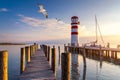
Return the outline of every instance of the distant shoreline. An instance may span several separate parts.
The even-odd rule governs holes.
[[[0,43],[0,45],[25,45],[25,43]]]

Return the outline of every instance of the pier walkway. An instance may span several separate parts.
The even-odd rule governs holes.
[[[46,59],[44,52],[42,51],[44,50],[38,49],[35,54],[31,57],[31,61],[26,65],[25,70],[20,76],[20,80],[55,80],[55,77],[53,72],[50,67],[48,60],[47,62],[47,57]]]

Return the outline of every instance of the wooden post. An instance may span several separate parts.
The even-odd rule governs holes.
[[[38,44],[36,42],[36,52],[38,48]]]
[[[49,62],[50,60],[50,46],[48,46],[48,58],[47,58]]]
[[[43,49],[44,55],[45,53],[45,45],[41,45],[41,48]]]
[[[107,57],[107,51],[106,49],[105,57]]]
[[[35,53],[35,48],[33,44],[32,46],[33,52],[33,56]]]
[[[34,45],[32,45],[32,55],[34,55]]]
[[[74,50],[73,52],[73,45],[71,48],[71,52],[73,55]]]
[[[38,44],[34,43],[34,48],[36,53],[37,47],[36,45]]]
[[[115,52],[115,59],[117,59],[117,52]]]
[[[70,46],[68,46],[68,52],[70,52]]]
[[[38,44],[36,44],[36,52],[38,49]]]
[[[71,67],[70,69],[71,65],[71,54],[69,53],[62,53],[61,60],[61,67],[62,71],[61,72],[61,77],[62,79],[60,80],[70,80],[70,75]]]
[[[69,46],[69,52],[71,52],[71,46]]]
[[[73,48],[73,52],[75,55],[75,45]]]
[[[100,52],[99,50],[100,58],[103,54],[101,48],[101,44],[99,47],[100,47]]]
[[[21,56],[20,69],[20,73],[22,74],[25,68],[25,48],[21,48]]]
[[[35,53],[34,46],[33,44],[32,47],[32,55]]]
[[[79,46],[77,49],[77,53],[79,54]]]
[[[35,54],[35,48],[33,44],[32,47],[32,55]]]
[[[86,67],[86,52],[85,47],[84,45],[83,52],[83,57],[84,67]]]
[[[37,43],[37,49],[38,51],[38,46],[39,46]]]
[[[110,51],[108,49],[108,58],[110,58]]]
[[[115,52],[111,51],[111,58],[114,58],[114,53]]]
[[[8,80],[8,51],[6,50],[4,51],[0,51],[0,80]]]
[[[48,61],[48,46],[46,46],[46,55]]]
[[[59,56],[58,61],[58,65],[60,65],[60,46],[58,46],[58,50]]]
[[[30,48],[30,57],[32,57],[32,51],[33,53],[32,47],[31,45]]]
[[[26,47],[25,47],[27,58],[27,62],[30,62],[30,47],[28,46]]]
[[[46,58],[47,56],[47,47],[48,46],[44,45],[44,50]]]
[[[92,49],[90,49],[90,56],[92,59],[93,56]]]
[[[54,46],[52,49],[52,59],[51,57],[52,61],[51,59],[52,63],[51,61],[52,65],[51,63],[52,69],[53,71],[56,76],[56,50]]]
[[[60,53],[60,46],[58,46],[58,53]]]
[[[74,55],[76,52],[76,47],[74,45]]]

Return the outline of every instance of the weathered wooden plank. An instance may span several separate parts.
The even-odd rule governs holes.
[[[39,50],[35,53],[37,54],[34,54],[31,58],[31,62],[28,63],[26,67],[24,72],[21,74],[19,78],[21,79],[19,80],[55,80],[55,78],[53,72],[50,67],[49,62],[48,63],[47,59],[44,54],[42,50]]]

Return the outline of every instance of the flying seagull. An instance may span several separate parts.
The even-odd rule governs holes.
[[[44,9],[42,4],[38,4],[38,5],[40,9],[41,10],[37,11],[43,13],[46,18],[48,18],[48,14],[45,9]]]
[[[62,20],[57,18],[56,19],[58,22]]]

